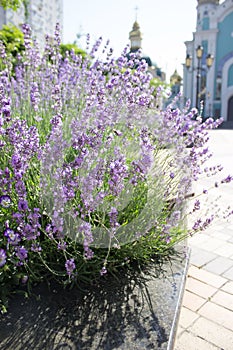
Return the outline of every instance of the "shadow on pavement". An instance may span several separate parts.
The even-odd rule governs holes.
[[[124,269],[118,279],[110,277],[106,278],[103,282],[91,287],[80,289],[65,290],[57,285],[49,285],[41,284],[35,287],[33,295],[29,300],[20,295],[16,295],[9,305],[9,310],[7,314],[3,315],[0,321],[0,350],[39,350],[80,349],[84,350],[99,349],[103,350],[122,349],[167,349],[169,338],[177,310],[181,291],[184,283],[184,278],[187,262],[177,257],[170,262],[160,265],[153,265],[141,272],[136,269],[125,274]]]

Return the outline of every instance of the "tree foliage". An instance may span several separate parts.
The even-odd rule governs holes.
[[[65,44],[64,43],[60,45],[60,51],[63,57],[64,58],[66,54],[67,50],[69,53],[73,50],[76,55],[80,55],[84,58],[86,56],[86,52],[78,47],[76,44],[69,44],[71,43]]]
[[[167,83],[163,81],[162,81],[158,78],[152,78],[150,82],[150,86],[154,88],[153,96],[157,96],[157,93],[158,89],[162,88],[162,92],[163,90],[164,92],[170,90],[170,85]],[[162,95],[164,96],[162,97],[166,97],[166,93]]]
[[[11,25],[3,25],[3,27],[0,31],[0,39],[3,43],[4,44],[7,55],[12,55],[14,59],[15,57],[16,59],[17,54],[23,51],[24,49],[24,36],[21,30],[15,26]]]
[[[0,0],[0,4],[5,10],[9,8],[13,9],[15,11],[19,8],[23,1],[24,0]]]

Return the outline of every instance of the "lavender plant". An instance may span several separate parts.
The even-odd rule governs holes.
[[[83,57],[68,51],[64,59],[60,53],[60,37],[58,24],[53,40],[47,36],[44,52],[40,53],[36,42],[32,40],[29,26],[23,25],[25,51],[23,56],[18,56],[14,71],[1,43],[0,50],[2,70],[0,74],[0,212],[0,277],[2,288],[2,304],[6,303],[6,289],[21,284],[28,284],[52,278],[66,285],[81,282],[92,283],[100,276],[113,273],[124,266],[129,268],[134,261],[146,264],[157,256],[169,255],[176,244],[195,232],[205,229],[215,219],[213,215],[198,218],[190,230],[185,224],[189,216],[199,211],[200,200],[195,198],[192,210],[185,210],[186,199],[192,195],[192,185],[203,172],[203,164],[211,156],[206,145],[208,139],[207,129],[217,128],[221,121],[210,119],[202,123],[201,118],[194,118],[198,112],[187,104],[183,110],[175,109],[176,99],[165,110],[159,109],[157,99],[161,99],[159,89],[154,93],[150,85],[151,76],[147,72],[146,62],[141,60],[140,52],[129,55],[126,47],[119,58],[115,59],[108,43],[104,46],[105,59],[96,59],[96,52],[101,51],[101,38],[89,49],[91,39],[87,36],[87,56]],[[230,175],[221,182],[229,182],[233,179]]]

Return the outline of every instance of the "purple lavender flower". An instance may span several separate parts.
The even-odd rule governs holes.
[[[126,164],[126,160],[124,156],[119,153],[119,150],[115,150],[117,157],[118,158],[110,162],[109,166],[110,170],[110,178],[108,182],[109,184],[110,189],[115,196],[116,194],[116,196],[120,194],[124,187],[124,182],[123,184],[124,179],[128,176],[128,168]]]
[[[193,212],[200,209],[200,201],[199,200],[195,200],[193,211]]]
[[[21,225],[19,229],[21,232],[22,236],[24,236],[28,241],[33,240],[35,240],[40,234],[39,230],[39,226],[36,222],[36,224],[33,224],[33,222],[29,223],[21,223]],[[29,215],[28,217],[30,217]]]
[[[6,263],[6,257],[7,257],[6,253],[4,249],[0,249],[0,267],[3,267]]]
[[[74,260],[72,257],[70,260],[66,260],[65,265],[66,270],[68,275],[70,276],[73,272],[76,267],[74,261]]]
[[[8,243],[12,245],[17,245],[20,241],[21,240],[20,235],[13,230],[14,229],[6,228],[6,230],[4,232],[4,236],[8,238]]]
[[[164,224],[162,228],[162,236],[165,235],[163,236],[168,236],[170,234],[171,224]]]
[[[5,208],[11,207],[10,206],[12,203],[11,197],[7,195],[2,195],[0,198],[0,205]]]
[[[17,247],[16,250],[16,256],[22,261],[26,260],[28,256],[28,252],[26,248],[22,246],[21,247]]]
[[[27,200],[19,200],[18,205],[18,210],[21,211],[27,211],[28,209],[28,205]]]
[[[8,99],[3,99],[2,102],[2,106],[1,110],[7,121],[11,120],[9,119],[11,115],[11,102],[10,98],[6,98]]]
[[[34,242],[36,243],[33,243],[31,247],[31,251],[36,252],[41,252],[42,250],[42,249],[39,243],[38,242]]]
[[[118,212],[116,208],[114,207],[112,207],[109,213],[110,224],[112,228],[115,228],[120,225],[119,224],[117,221]]]
[[[29,278],[29,276],[28,275],[24,275],[21,279],[21,283],[24,284],[26,284]]]
[[[195,231],[197,231],[201,229],[201,225],[202,221],[203,220],[200,219],[196,220],[196,221],[193,226],[192,229]]]
[[[221,180],[221,183],[228,183],[232,181],[233,180],[233,176],[229,175],[227,177]]]
[[[5,60],[7,57],[5,49],[5,47],[2,41],[0,41],[0,56],[3,60],[4,58],[4,63],[7,61]]]
[[[79,232],[83,234],[84,236],[83,245],[84,251],[84,255],[86,259],[90,259],[92,258],[94,254],[92,250],[91,250],[89,246],[93,242],[93,238],[91,229],[91,225],[89,223],[85,222],[79,226]]]
[[[201,229],[204,230],[209,226],[214,219],[214,215],[211,215],[208,219],[207,217],[203,224]]]
[[[203,172],[202,168],[210,153],[206,144],[208,140],[207,130],[218,126],[220,122],[210,119],[202,123],[201,118],[194,119],[198,111],[194,109],[189,111],[191,104],[188,100],[183,110],[178,109],[179,96],[162,112],[158,103],[162,93],[161,86],[152,93],[150,86],[150,75],[145,60],[141,60],[142,52],[126,54],[129,48],[125,48],[121,58],[115,59],[111,47],[106,54],[106,61],[99,59],[93,59],[101,43],[101,37],[89,51],[85,59],[73,52],[66,54],[65,58],[61,58],[59,25],[56,26],[54,40],[46,39],[45,55],[41,56],[36,44],[31,37],[31,31],[29,25],[24,25],[25,53],[17,57],[16,71],[10,76],[3,70],[0,77],[0,147],[4,160],[3,166],[0,170],[1,207],[7,208],[13,203],[18,203],[17,211],[5,210],[8,218],[2,217],[2,226],[9,221],[4,232],[4,241],[7,241],[9,264],[15,264],[14,268],[23,265],[24,261],[43,249],[46,253],[46,244],[49,244],[49,251],[60,250],[59,254],[73,253],[65,263],[67,274],[71,276],[75,268],[75,254],[81,254],[72,249],[73,241],[78,237],[83,245],[84,260],[92,259],[94,254],[91,248],[95,245],[95,232],[107,226],[105,233],[115,234],[118,223],[118,214],[124,205],[131,208],[132,198],[124,198],[125,193],[130,197],[132,187],[144,181],[149,183],[146,209],[151,210],[151,214],[141,220],[140,213],[138,222],[147,222],[138,233],[130,232],[133,240],[149,231],[151,225],[160,231],[162,240],[173,243],[172,229],[182,220],[181,212],[177,209],[189,191],[192,182],[197,180]],[[172,196],[177,199],[176,206],[169,218],[164,218],[163,203]],[[194,223],[192,232],[205,229],[213,221],[211,217],[199,219]],[[207,176],[221,170],[221,165],[205,171]],[[0,253],[1,264],[6,264],[6,252],[1,248]],[[108,273],[106,267],[108,262],[106,257],[100,275]],[[0,53],[6,65],[6,55],[0,42]],[[165,150],[168,158],[158,161],[159,155]],[[193,212],[201,208],[198,199],[194,204]],[[70,231],[75,232],[78,225],[77,236],[66,237]],[[230,175],[221,181],[227,183],[233,181]],[[40,210],[32,207],[37,203],[41,204]],[[117,241],[117,248],[121,247],[123,241]],[[30,111],[30,118],[22,117],[29,114],[24,111]],[[73,227],[75,219],[79,220],[77,226]],[[90,41],[89,35],[87,41],[89,47]],[[15,231],[10,227],[18,227]],[[161,203],[162,216],[159,208]]]
[[[67,248],[67,243],[65,242],[59,242],[57,248],[58,246],[58,250],[63,250],[64,252]]]
[[[40,95],[38,85],[36,82],[33,82],[32,85],[30,95],[31,102],[33,107],[35,111],[38,111],[39,107]]]
[[[13,168],[15,168],[17,170],[21,169],[22,165],[22,163],[21,158],[19,154],[16,153],[12,155],[12,164]]]
[[[107,274],[107,270],[105,266],[103,266],[100,272],[100,275],[103,276],[103,275]]]
[[[62,124],[62,119],[61,115],[56,115],[52,117],[50,122],[52,122],[50,123],[54,126],[61,126]]]
[[[181,214],[180,210],[174,210],[176,211],[172,212],[169,222],[174,226],[177,226],[181,218]]]
[[[83,245],[84,249],[84,257],[88,260],[92,259],[94,255],[94,254],[93,250],[89,248],[88,244],[89,244],[85,238],[84,241]]]

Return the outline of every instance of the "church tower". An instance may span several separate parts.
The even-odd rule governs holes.
[[[137,12],[138,8],[137,7],[135,8],[136,12],[136,16],[132,29],[129,33],[130,47],[130,53],[134,53],[138,51],[138,50],[142,50],[142,35],[139,24],[137,20]],[[154,78],[158,78],[159,80],[164,81],[166,80],[166,76],[164,72],[158,67],[156,63],[152,61],[150,57],[146,55],[142,55],[140,59],[145,60],[148,66],[148,71]],[[130,57],[129,53],[128,55],[127,53],[128,58]]]
[[[131,49],[130,47],[131,52],[134,52],[141,48],[142,44],[142,35],[140,29],[140,27],[136,19],[133,25],[133,26],[133,27],[129,34],[129,38],[131,43]]]
[[[197,20],[196,27],[197,31],[205,30],[209,30],[210,28],[210,19],[209,19],[211,11],[216,9],[219,5],[219,0],[197,0],[198,3],[197,8]]]

